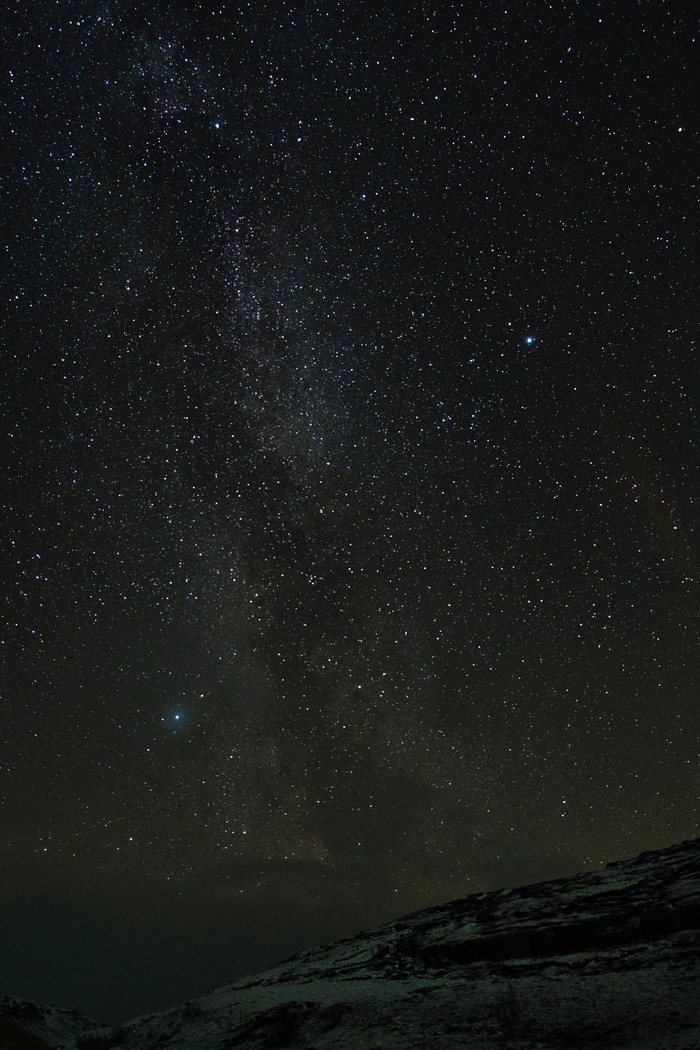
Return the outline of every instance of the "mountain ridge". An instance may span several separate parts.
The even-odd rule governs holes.
[[[282,1045],[305,1050],[424,1047],[485,1048],[503,1040],[516,1047],[623,1047],[627,1050],[700,1050],[700,838],[609,864],[604,869],[503,890],[486,891],[407,915],[355,936],[300,952],[264,971],[224,984],[175,1008],[131,1020],[117,1030],[97,1029],[76,1033],[82,1050],[104,1050],[122,1044],[125,1050],[235,1050],[264,1050]],[[51,1044],[58,1047],[76,1046],[75,1040]]]

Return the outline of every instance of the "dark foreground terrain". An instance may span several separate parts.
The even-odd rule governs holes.
[[[357,1050],[427,1048],[478,1050],[494,1047],[660,1050],[700,1050],[700,839],[610,865],[605,870],[509,890],[483,893],[417,913],[356,937],[299,954],[276,967],[216,989],[177,1008],[134,1020],[113,1031],[68,1011],[21,1002],[8,996],[0,1000],[0,1044],[19,1050],[40,1050],[41,1045],[98,1050],[120,1045],[126,1050],[264,1050],[276,1047]]]

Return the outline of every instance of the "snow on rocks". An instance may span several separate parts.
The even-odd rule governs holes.
[[[604,870],[513,889],[475,895],[413,914],[349,939],[301,953],[268,970],[218,988],[175,1009],[131,1021],[118,1032],[123,1050],[258,1050],[283,1046],[306,1050],[400,1050],[439,1047],[443,1050],[486,1050],[495,1044],[526,1048],[624,1048],[628,1050],[698,1050],[700,1038],[700,839],[613,864]],[[84,1041],[77,1050],[106,1050],[104,1041],[91,1047]]]

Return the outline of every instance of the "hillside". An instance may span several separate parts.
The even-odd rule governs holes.
[[[356,937],[303,952],[269,970],[220,987],[173,1010],[133,1020],[116,1033],[94,1033],[92,1050],[120,1044],[127,1050],[223,1050],[288,1047],[310,1050],[429,1047],[457,1050],[505,1045],[526,1048],[628,1048],[632,1050],[696,1050],[700,1045],[700,839],[609,865],[605,870],[513,889],[483,893],[413,914]]]

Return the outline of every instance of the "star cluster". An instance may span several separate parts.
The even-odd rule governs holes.
[[[4,588],[0,821],[7,844],[0,879],[14,915],[30,916],[2,977],[9,991],[118,1015],[154,1008],[290,951],[409,910],[482,889],[568,873],[697,834],[699,630],[697,303],[697,112],[691,86],[698,56],[698,22],[670,4],[570,3],[383,5],[66,3],[43,2],[8,16],[3,123],[5,361],[0,420],[6,466],[1,512]],[[102,959],[94,986],[75,950],[59,979],[37,961],[70,940],[69,928]],[[156,913],[147,950],[127,937]],[[137,958],[145,972],[130,992],[124,980]],[[161,935],[179,922],[176,947]]]

